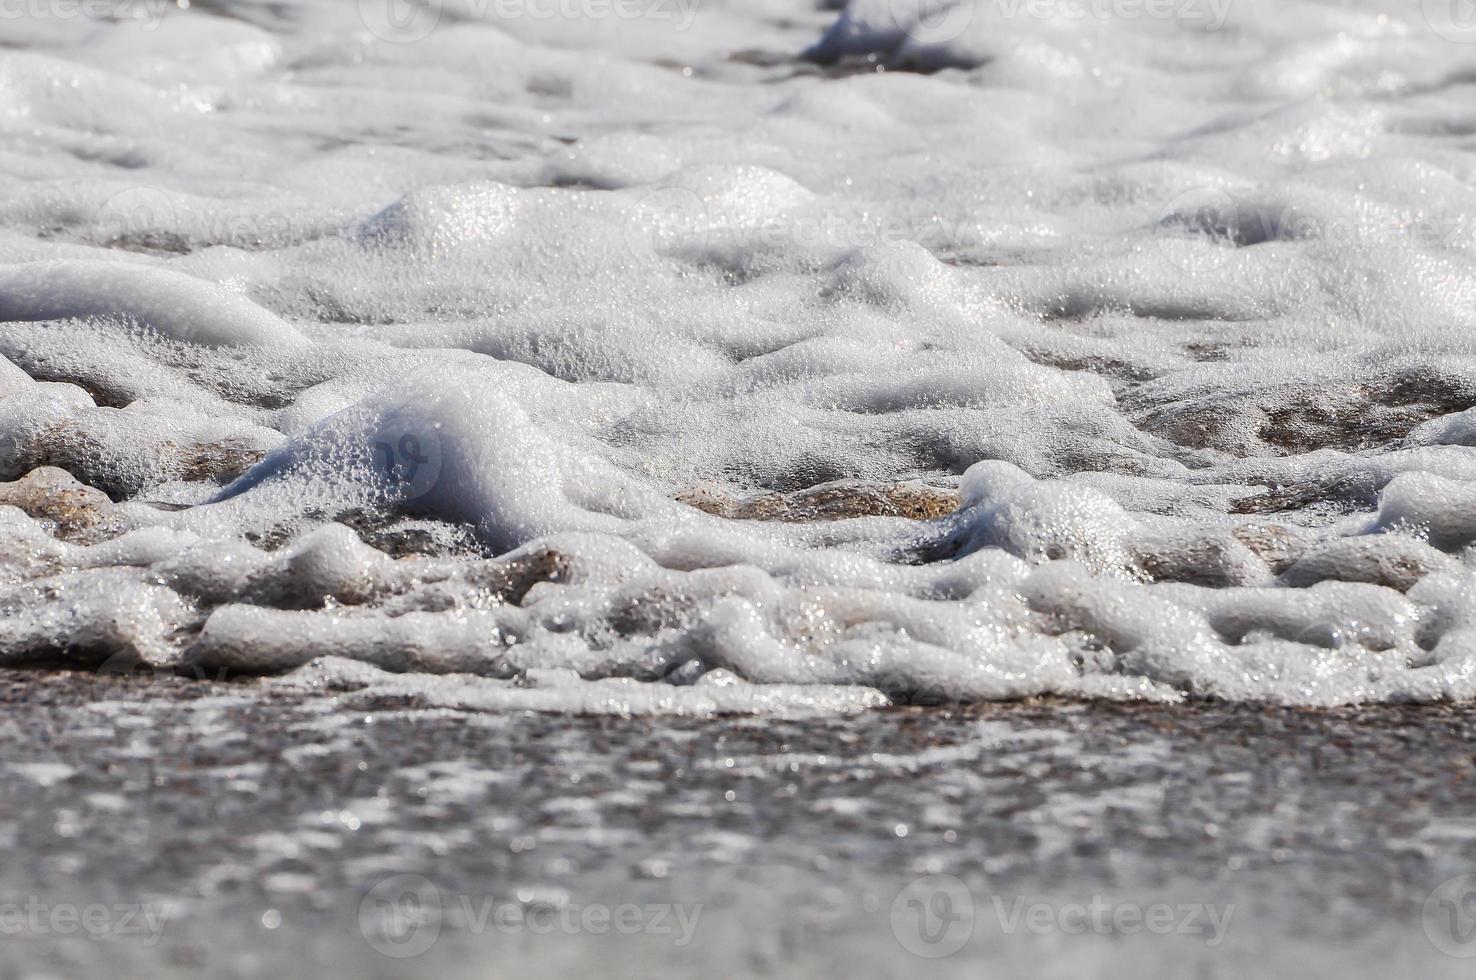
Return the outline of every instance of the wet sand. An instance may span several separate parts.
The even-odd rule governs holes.
[[[885,710],[847,718],[662,720],[456,713],[397,702],[350,710],[336,700],[242,682],[11,671],[0,677],[0,836],[10,857],[0,881],[6,975],[322,976],[656,974],[903,976],[925,971],[964,976],[1232,975],[1254,967],[1276,976],[1336,969],[1348,975],[1466,975],[1476,944],[1443,912],[1442,898],[1465,899],[1463,882],[1430,897],[1440,883],[1476,871],[1476,705],[1310,710],[1198,703],[1176,707],[1052,702]]]

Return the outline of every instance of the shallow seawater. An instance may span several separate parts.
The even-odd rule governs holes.
[[[91,18],[44,4],[6,23],[0,78],[0,475],[0,558],[0,663],[8,667],[157,668],[194,676],[271,675],[280,688],[475,712],[825,717],[882,707],[1037,697],[1326,705],[1463,700],[1476,696],[1476,267],[1473,36],[1442,4],[1247,0],[1138,4],[852,2],[842,10],[764,2],[385,5],[366,2],[130,4]]]
[[[0,686],[0,835],[10,856],[0,874],[0,925],[7,976],[325,977],[651,975],[1046,977],[1469,976],[1470,937],[1442,904],[1476,865],[1470,750],[1476,721],[1471,705],[1306,709],[1223,704],[1002,703],[811,718],[641,718],[437,710],[403,697],[328,701],[310,693],[183,678],[13,671]]]

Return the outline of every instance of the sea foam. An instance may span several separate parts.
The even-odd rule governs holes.
[[[1476,697],[1476,519],[1476,290],[1470,52],[1458,28],[1405,3],[1262,2],[1154,4],[853,0],[836,11],[761,4],[654,5],[637,19],[570,6],[551,21],[447,2],[393,23],[332,3],[174,9],[133,22],[27,20],[0,73],[8,107],[0,122],[0,600],[0,664],[16,667],[144,664],[167,670],[281,675],[286,688],[472,710],[800,713],[1043,695],[1332,704]]]

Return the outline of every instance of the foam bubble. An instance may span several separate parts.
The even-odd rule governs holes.
[[[1,72],[0,179],[0,658],[10,665],[86,664],[117,655],[172,669],[282,675],[273,682],[369,704],[385,699],[464,710],[790,713],[1040,695],[1329,704],[1472,697],[1476,288],[1463,54],[1408,5],[1251,1],[1180,6],[857,0],[812,12],[714,0],[683,25],[661,16],[497,20],[455,3],[418,11],[415,36],[329,2],[252,10],[247,22],[195,4],[139,25],[25,21]]]

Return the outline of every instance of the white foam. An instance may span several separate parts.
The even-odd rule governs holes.
[[[288,345],[304,342],[302,335],[275,315],[238,296],[193,277],[170,271],[123,263],[64,261],[26,264],[0,271],[0,321],[56,320],[105,316],[131,321],[177,340],[209,346],[225,346],[265,344]]]
[[[331,658],[314,661],[278,683],[284,687],[353,692],[345,700],[360,702],[397,698],[412,699],[419,707],[482,711],[540,711],[572,714],[667,715],[761,714],[788,717],[848,713],[886,706],[888,702],[880,693],[863,687],[748,683],[724,671],[712,671],[691,687],[642,684],[618,677],[585,682],[569,671],[541,670],[518,685],[479,678],[408,676],[369,670]]]
[[[639,16],[487,17],[486,5],[428,4],[404,24],[317,0],[228,18],[201,4],[129,24],[17,19],[0,84],[0,480],[57,466],[112,498],[89,494],[49,471],[0,493],[1,658],[11,664],[137,657],[165,667],[287,674],[288,684],[462,710],[670,712],[857,710],[892,700],[940,701],[1051,695],[1169,700],[1200,696],[1313,704],[1473,696],[1476,272],[1466,49],[1412,4],[1249,0],[1170,5],[855,0],[812,12],[773,2],[652,5]],[[822,501],[883,483],[960,496],[958,512],[923,523],[894,513],[810,523],[726,520],[676,500],[751,501],[820,486]]]

